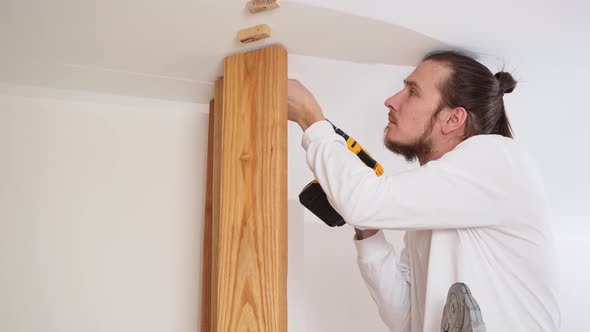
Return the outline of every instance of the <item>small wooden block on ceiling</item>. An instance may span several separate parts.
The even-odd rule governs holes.
[[[270,37],[271,33],[270,27],[266,24],[262,24],[253,27],[241,30],[238,35],[240,42],[244,43],[248,43],[266,38]]]
[[[275,9],[280,7],[280,3],[276,0],[252,0],[247,3],[247,7],[250,12],[253,13],[257,13],[270,10]]]

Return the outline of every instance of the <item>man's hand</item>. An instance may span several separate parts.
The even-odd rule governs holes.
[[[310,91],[297,80],[289,79],[288,84],[288,119],[291,121],[297,122],[304,131],[314,123],[324,119],[320,106]]]
[[[355,231],[357,240],[362,240],[372,236],[378,232],[380,230],[374,229],[366,230],[362,230],[355,228]]]

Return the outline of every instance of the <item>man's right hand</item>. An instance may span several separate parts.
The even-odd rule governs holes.
[[[357,229],[355,227],[355,231],[357,240],[362,240],[372,236],[378,232],[380,230],[376,229],[363,230]]]

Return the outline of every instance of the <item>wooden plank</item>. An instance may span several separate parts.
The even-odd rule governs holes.
[[[238,36],[240,42],[244,43],[248,43],[266,38],[270,37],[271,33],[270,27],[266,24],[263,24],[245,29],[239,31]]]
[[[201,319],[200,332],[210,332],[211,286],[211,270],[212,222],[212,185],[213,181],[212,176],[213,151],[214,115],[214,101],[210,101],[209,116],[208,134],[207,149],[207,162],[206,179],[205,202],[204,224],[203,231],[203,249],[202,272],[201,315]]]
[[[219,290],[219,232],[220,202],[221,198],[220,187],[222,173],[221,172],[222,139],[223,95],[223,80],[216,80],[215,85],[214,113],[213,120],[214,125],[213,136],[212,186],[211,189],[212,197],[211,201],[212,206],[211,249],[211,282],[210,295],[211,297],[209,310],[210,322],[209,330],[202,332],[214,332],[218,331],[218,312]]]
[[[252,0],[247,3],[247,7],[250,12],[254,14],[278,8],[280,7],[280,3],[276,0]]]
[[[276,45],[228,57],[224,61],[223,108],[221,135],[220,200],[218,226],[218,246],[217,322],[216,331],[231,332],[239,331],[282,332],[287,330],[287,52],[282,46]]]

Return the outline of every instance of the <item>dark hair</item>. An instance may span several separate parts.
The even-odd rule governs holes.
[[[502,71],[493,75],[488,68],[468,55],[455,51],[436,51],[425,56],[423,61],[436,61],[449,66],[452,72],[439,87],[442,98],[442,104],[439,110],[445,106],[452,107],[464,107],[467,111],[466,129],[464,139],[475,135],[488,134],[496,134],[512,138],[513,134],[504,106],[503,95],[513,91],[517,83],[510,73]]]

